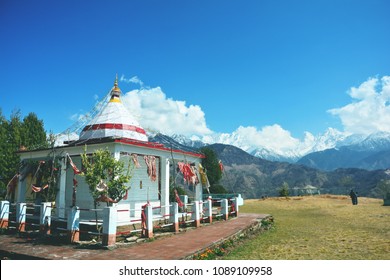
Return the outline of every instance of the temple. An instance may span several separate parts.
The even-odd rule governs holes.
[[[153,214],[163,216],[169,214],[170,194],[170,170],[176,170],[178,163],[184,163],[197,168],[204,156],[198,153],[174,149],[155,142],[149,142],[146,132],[122,103],[121,98],[121,91],[116,77],[111,93],[110,100],[82,130],[78,140],[69,142],[64,145],[48,149],[31,150],[19,152],[23,168],[21,168],[18,186],[15,193],[15,202],[19,203],[28,201],[40,197],[31,189],[36,182],[35,169],[26,167],[28,162],[42,162],[55,159],[59,162],[57,188],[53,218],[66,219],[70,208],[75,207],[86,210],[80,212],[80,220],[88,221],[99,217],[101,212],[94,210],[95,204],[84,178],[74,170],[82,170],[81,153],[91,154],[98,149],[108,149],[116,160],[127,162],[132,160],[131,179],[128,185],[128,192],[124,198],[117,203],[118,214],[117,225],[129,224],[132,218],[141,217],[141,207],[147,203],[153,206]],[[201,201],[204,187],[200,179],[191,187],[194,191],[194,200]],[[155,176],[150,176],[150,168],[154,168]],[[100,209],[108,205],[104,203],[99,204]],[[196,176],[200,175],[195,168]],[[35,204],[41,201],[34,201]]]

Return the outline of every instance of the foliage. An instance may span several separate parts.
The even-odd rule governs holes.
[[[218,258],[223,256],[228,253],[228,249],[233,246],[233,242],[230,238],[221,243],[214,246],[208,248],[201,253],[193,255],[193,259],[196,260],[214,260]]]
[[[216,152],[219,159],[229,166],[229,172],[222,178],[221,183],[228,188],[230,184],[236,193],[241,193],[246,199],[251,198],[255,198],[278,196],[278,190],[280,186],[284,181],[288,183],[290,187],[290,195],[293,188],[302,188],[308,185],[319,187],[322,193],[341,194],[347,195],[352,187],[359,192],[359,196],[364,196],[379,197],[373,191],[379,181],[383,179],[389,179],[389,175],[383,170],[375,170],[371,171],[354,168],[345,168],[327,172],[307,167],[302,165],[283,162],[272,162],[253,156],[242,150],[233,146],[220,144],[213,144],[208,147]],[[342,177],[349,177],[353,185],[343,186],[342,183],[347,181]]]
[[[46,132],[44,129],[43,121],[38,119],[37,115],[34,113],[29,113],[23,120],[21,127],[21,139],[22,145],[26,147],[29,150],[39,148],[48,148],[48,143],[46,139]]]
[[[217,184],[210,186],[210,193],[215,194],[226,194],[227,192],[227,190],[221,185]]]
[[[126,184],[130,181],[131,177],[130,172],[130,160],[128,164],[127,170],[125,170],[124,162],[116,160],[107,149],[98,149],[90,156],[87,155],[85,150],[81,155],[83,167],[83,175],[89,187],[90,192],[95,202],[104,197],[106,197],[112,200],[111,202],[118,202],[122,199],[129,188]],[[99,186],[106,186],[103,188],[96,188]]]
[[[10,119],[8,120],[3,116],[0,109],[0,188],[4,193],[8,183],[19,170],[20,166],[20,157],[16,152],[22,149],[43,148],[48,147],[46,139],[46,133],[44,129],[43,121],[38,119],[35,113],[31,113],[21,121],[21,115],[20,111],[14,111],[11,115]]]
[[[279,196],[282,197],[288,197],[289,195],[289,186],[287,182],[284,182],[280,188],[279,191]]]
[[[218,159],[216,153],[211,149],[207,147],[203,147],[200,151],[206,156],[203,160],[202,158],[202,165],[206,170],[210,185],[212,186],[218,183],[222,177],[222,172],[220,168]]]

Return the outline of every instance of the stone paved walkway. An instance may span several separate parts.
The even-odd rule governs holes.
[[[77,248],[73,245],[52,245],[39,243],[20,237],[8,235],[0,235],[0,251],[13,254],[26,256],[26,259],[33,258],[55,260],[155,260],[173,260],[184,259],[216,243],[239,233],[264,219],[270,215],[250,214],[240,213],[239,217],[224,221],[216,222],[210,225],[203,225],[199,228],[157,239],[153,241],[130,245],[122,245],[110,250],[106,249],[90,249]]]

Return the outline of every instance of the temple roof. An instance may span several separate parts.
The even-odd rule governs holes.
[[[80,140],[85,140],[108,137],[133,139],[139,141],[148,141],[148,137],[146,136],[146,132],[139,124],[123,104],[120,98],[122,92],[118,86],[118,78],[116,77],[113,88],[111,90],[111,97],[109,102],[102,109],[84,128],[80,134]]]

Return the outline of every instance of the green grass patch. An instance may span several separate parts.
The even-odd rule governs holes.
[[[246,200],[244,206],[240,208],[240,212],[270,214],[274,217],[274,226],[269,230],[241,244],[223,258],[228,259],[287,260],[390,260],[390,207],[383,206],[383,200],[367,198],[359,198],[359,205],[352,205],[348,197],[324,195],[310,197],[282,198],[271,198],[264,200]]]

